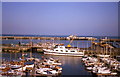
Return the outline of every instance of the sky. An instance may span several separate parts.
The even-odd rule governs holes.
[[[120,2],[119,0],[118,7],[118,35],[120,38],[120,29],[119,31],[120,27]]]
[[[2,33],[5,34],[21,34],[28,35],[26,34],[37,35],[72,35],[91,36],[117,36],[118,34],[118,3],[116,2],[3,2],[2,5]]]

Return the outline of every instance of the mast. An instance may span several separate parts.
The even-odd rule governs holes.
[[[105,37],[106,41],[106,56],[107,54],[107,37]]]
[[[77,42],[77,50],[78,48],[78,43],[80,42]]]
[[[112,47],[110,47],[110,56],[111,58],[111,53]]]
[[[33,44],[32,41],[32,37],[30,43],[30,49],[31,47],[30,52],[30,58],[32,58],[32,48]]]
[[[87,42],[86,45],[87,43],[86,48],[87,53],[88,51],[88,40]]]
[[[22,70],[23,72],[24,62],[24,51],[22,49],[22,59],[21,57],[22,61]],[[22,46],[20,43],[20,51]],[[22,42],[22,37],[21,39],[21,44]]]

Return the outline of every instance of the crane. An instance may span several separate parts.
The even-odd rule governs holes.
[[[70,42],[67,46],[67,47],[71,47],[71,45],[70,45],[73,41],[75,36],[72,36],[72,40]],[[70,39],[69,38],[69,40],[70,40]]]

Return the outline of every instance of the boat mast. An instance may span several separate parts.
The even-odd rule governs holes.
[[[110,56],[111,58],[111,53],[112,47],[110,47]]]
[[[106,56],[107,54],[107,37],[105,37],[106,41]]]
[[[21,57],[22,61],[22,70],[23,72],[24,62],[24,51],[22,49],[22,59]],[[20,51],[22,47],[22,37],[20,41],[21,41],[20,44],[21,42],[20,47]]]
[[[30,46],[31,46],[30,49],[31,47],[30,52],[30,58],[32,58],[32,48],[33,44],[32,46],[33,42],[32,44],[32,39],[31,37]]]
[[[78,43],[80,42],[77,42],[77,50],[78,48]]]

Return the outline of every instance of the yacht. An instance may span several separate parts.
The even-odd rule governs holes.
[[[44,54],[55,55],[60,55],[73,56],[84,56],[84,51],[81,52],[81,50],[80,52],[78,48],[66,47],[63,45],[57,45],[57,47],[56,45],[54,49],[43,49],[44,53]]]

